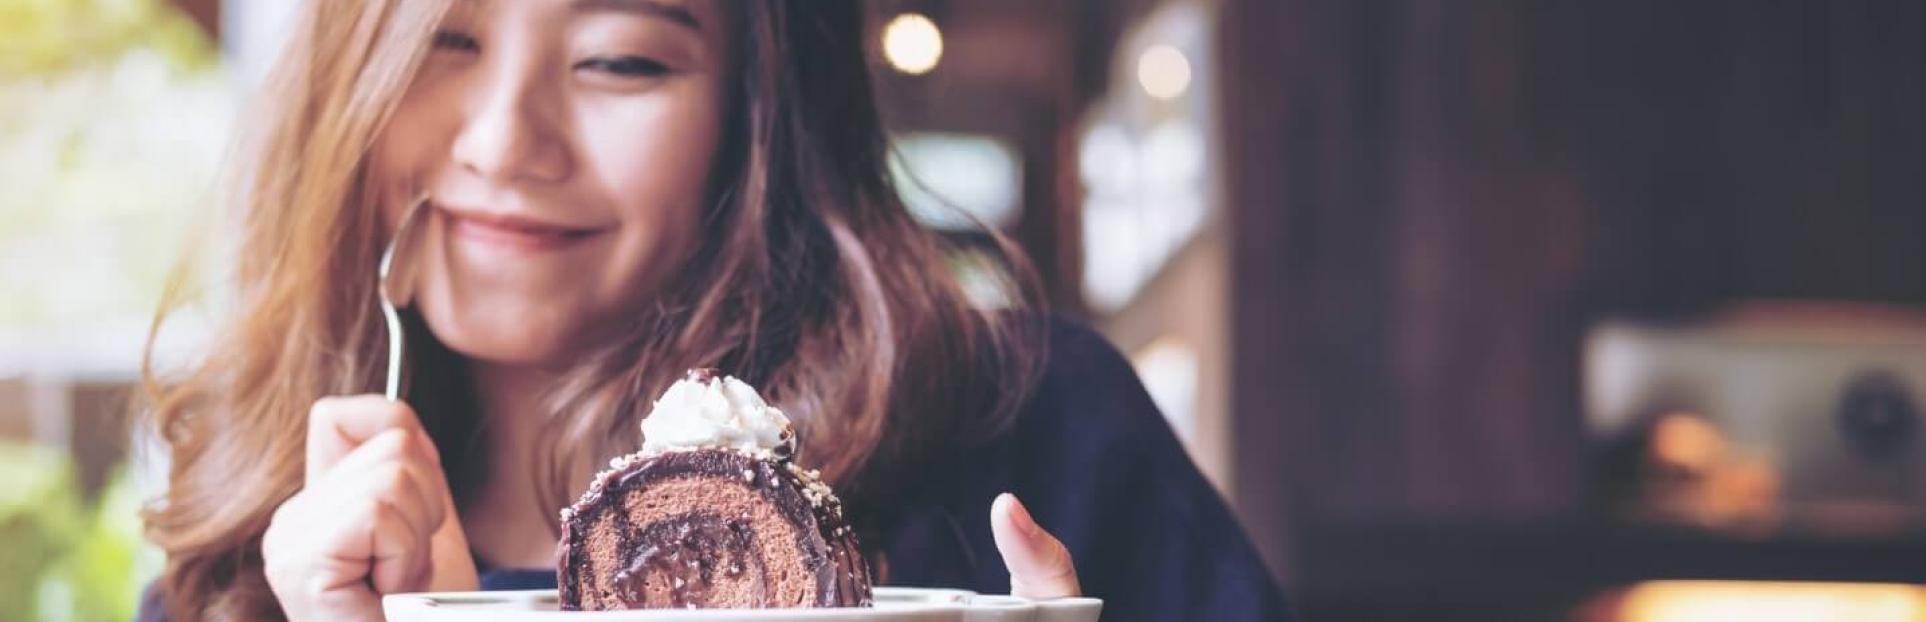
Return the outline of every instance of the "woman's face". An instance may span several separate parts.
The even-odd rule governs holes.
[[[727,41],[717,3],[700,0],[456,0],[424,64],[376,146],[371,163],[390,231],[413,197],[426,192],[432,209],[420,242],[416,304],[435,335],[452,349],[479,360],[516,364],[564,364],[588,342],[646,303],[647,293],[691,247],[720,133]]]

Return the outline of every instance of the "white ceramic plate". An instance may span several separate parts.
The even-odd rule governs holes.
[[[879,587],[874,590],[876,606],[872,608],[732,610],[649,610],[594,612],[558,612],[555,590],[396,594],[383,598],[384,611],[389,622],[665,622],[684,620],[706,622],[1097,622],[1103,602],[1096,598],[1072,598],[1037,601],[1011,596],[992,596],[961,590],[897,587]]]

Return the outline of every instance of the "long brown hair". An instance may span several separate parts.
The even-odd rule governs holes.
[[[711,172],[712,206],[701,220],[701,243],[619,341],[588,356],[550,395],[536,487],[541,500],[559,509],[587,475],[580,467],[635,448],[648,401],[688,367],[718,366],[757,385],[798,422],[803,463],[818,467],[843,493],[860,527],[941,444],[993,432],[1007,420],[1038,374],[1042,342],[1035,319],[974,306],[948,267],[944,242],[911,221],[885,171],[886,142],[868,81],[862,6],[855,0],[729,4],[737,49],[720,154]],[[255,619],[281,616],[262,574],[259,542],[274,509],[302,487],[305,417],[311,402],[326,395],[379,391],[385,348],[371,277],[383,235],[365,170],[367,154],[417,66],[448,1],[316,0],[309,3],[275,72],[236,189],[244,226],[236,273],[239,303],[203,361],[175,377],[146,373],[152,423],[171,451],[169,490],[146,513],[150,536],[169,556],[160,588],[176,618]],[[408,396],[442,451],[458,500],[476,483],[477,419],[460,360],[410,317],[416,358]],[[1006,287],[1017,301],[1034,298],[1021,256],[1004,246],[1017,277]],[[156,331],[179,300],[170,298],[156,319]]]

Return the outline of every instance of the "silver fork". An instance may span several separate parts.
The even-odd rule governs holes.
[[[391,401],[399,401],[404,351],[405,335],[396,309],[410,304],[415,287],[414,278],[415,269],[414,248],[417,244],[416,222],[422,218],[428,198],[424,195],[411,203],[397,224],[394,235],[385,249],[380,260],[377,285],[380,306],[387,326],[389,349],[385,396]]]

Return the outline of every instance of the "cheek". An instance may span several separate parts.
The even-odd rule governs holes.
[[[697,244],[698,223],[707,209],[709,181],[718,147],[720,119],[714,97],[692,97],[663,102],[661,106],[620,115],[583,115],[598,130],[584,133],[581,148],[583,173],[596,181],[609,208],[623,224],[613,263],[616,268],[599,287],[605,294],[633,298],[636,291],[664,278],[679,266],[681,258]]]
[[[391,228],[416,195],[429,187],[438,170],[447,160],[448,147],[457,131],[457,106],[444,91],[431,85],[416,84],[399,102],[393,116],[375,139],[368,165],[370,180],[380,193],[383,218]]]

